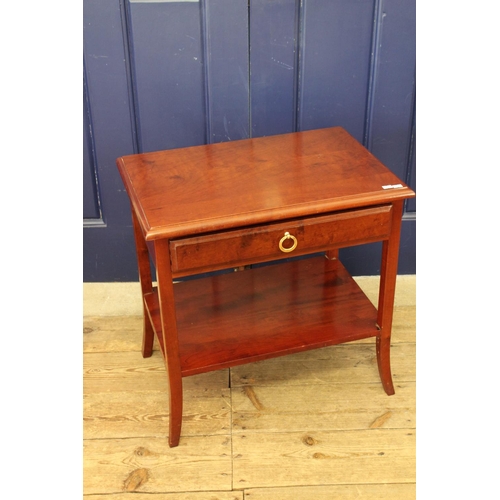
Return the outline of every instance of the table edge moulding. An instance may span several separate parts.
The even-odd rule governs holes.
[[[151,357],[155,335],[164,358],[169,382],[169,446],[178,446],[181,434],[183,400],[182,377],[279,356],[375,336],[377,362],[383,387],[388,395],[394,394],[390,365],[390,342],[401,225],[404,200],[415,196],[414,192],[340,126],[273,136],[125,156],[117,159],[117,165],[130,200],[144,311],[142,356]],[[338,259],[338,248],[382,241],[382,250],[378,308],[374,307]],[[153,266],[156,273],[156,287],[153,282]]]

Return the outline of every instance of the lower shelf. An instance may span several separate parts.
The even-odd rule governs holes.
[[[332,262],[322,256],[309,259],[271,265],[228,274],[182,282],[174,284],[180,358],[182,375],[187,376],[246,363],[378,335],[377,310],[338,260]],[[156,291],[144,297],[154,330],[164,352],[158,296]]]

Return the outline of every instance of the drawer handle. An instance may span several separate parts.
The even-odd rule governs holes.
[[[281,251],[286,253],[291,252],[297,247],[297,238],[289,233],[290,232],[285,232],[284,236],[280,239],[279,243],[279,247]],[[292,246],[291,246],[287,248],[283,246],[283,244],[287,239],[292,239],[293,242]]]

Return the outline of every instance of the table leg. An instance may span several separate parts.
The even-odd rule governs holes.
[[[332,249],[334,250],[329,250],[325,252],[325,255],[327,259],[332,260],[338,260],[339,254],[339,249]]]
[[[165,362],[168,375],[170,392],[169,401],[169,447],[175,447],[179,444],[182,422],[183,401],[182,380],[180,361],[173,284],[170,261],[168,240],[159,240],[155,242],[156,266],[159,298],[163,341],[165,349]]]
[[[384,389],[387,394],[391,395],[395,393],[392,378],[390,363],[390,349],[392,322],[398,263],[398,258],[402,217],[403,201],[393,202],[393,207],[391,233],[389,239],[383,242],[381,268],[381,272],[379,293],[377,322],[380,329],[376,339],[376,345],[377,359],[379,372]]]
[[[142,297],[147,293],[152,292],[152,284],[151,269],[148,248],[135,212],[132,206],[132,215],[135,241],[137,254],[139,277],[141,287]],[[154,333],[143,298],[143,330],[142,353],[144,358],[152,356],[154,337]]]

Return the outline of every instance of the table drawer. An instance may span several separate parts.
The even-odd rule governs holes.
[[[170,244],[172,271],[176,275],[203,272],[312,253],[324,250],[349,246],[387,239],[391,229],[391,204],[369,208],[345,211],[336,213],[242,229],[172,240]]]

